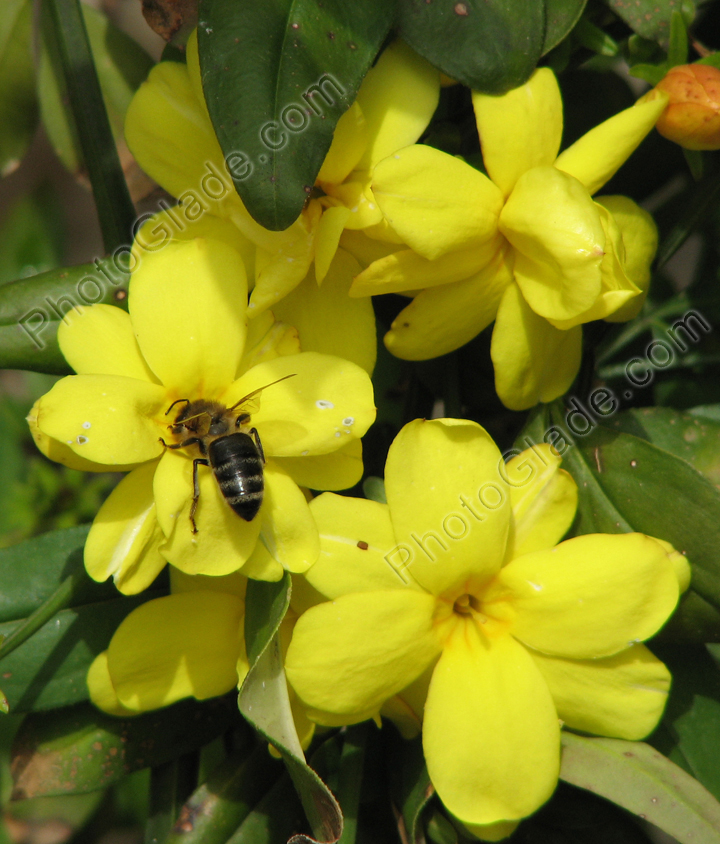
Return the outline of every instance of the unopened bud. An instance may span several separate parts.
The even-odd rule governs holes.
[[[663,136],[687,149],[694,150],[720,150],[720,70],[710,65],[691,64],[673,67],[659,83],[656,89],[669,94],[669,104],[657,122],[656,127]]]

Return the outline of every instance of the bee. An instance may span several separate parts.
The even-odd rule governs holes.
[[[165,448],[174,449],[196,446],[202,456],[193,460],[193,496],[190,514],[192,533],[197,534],[195,515],[199,499],[198,466],[210,466],[222,494],[235,513],[249,523],[256,517],[262,503],[264,490],[263,467],[265,456],[256,427],[248,427],[252,414],[259,409],[259,397],[263,390],[296,375],[292,373],[253,391],[228,408],[220,402],[201,399],[193,401],[184,398],[174,401],[165,413],[166,417],[177,404],[186,403],[168,428],[175,437],[184,437],[180,442],[169,444],[159,438]]]

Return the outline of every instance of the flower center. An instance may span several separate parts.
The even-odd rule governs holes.
[[[477,597],[466,592],[456,599],[453,605],[453,614],[465,617],[474,617],[476,621],[482,624],[487,623],[487,618],[481,609],[481,603]]]

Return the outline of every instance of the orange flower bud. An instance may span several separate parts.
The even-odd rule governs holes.
[[[696,150],[720,150],[720,70],[710,65],[691,64],[673,67],[659,83],[657,89],[666,92],[670,97],[668,106],[659,119],[656,126],[660,134],[687,149]]]

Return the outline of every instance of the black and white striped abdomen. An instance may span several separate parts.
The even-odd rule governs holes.
[[[228,503],[235,513],[248,522],[255,517],[262,503],[264,486],[263,473],[263,463],[254,440],[250,435],[239,432],[221,437],[211,442],[208,449],[208,457],[220,490]]]

